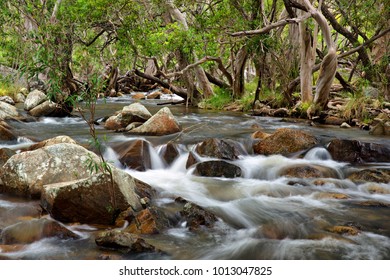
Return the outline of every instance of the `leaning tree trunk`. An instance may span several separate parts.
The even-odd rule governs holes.
[[[337,61],[336,46],[334,42],[331,37],[331,32],[326,20],[322,13],[315,9],[309,1],[310,0],[303,0],[303,5],[307,8],[309,12],[316,21],[321,29],[328,49],[328,54],[324,58],[321,65],[319,76],[316,87],[316,92],[312,106],[308,110],[308,115],[310,119],[312,115],[317,115],[326,108],[329,97],[330,89],[337,70]]]

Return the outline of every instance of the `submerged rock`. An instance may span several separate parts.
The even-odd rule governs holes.
[[[122,231],[118,230],[110,230],[100,233],[95,239],[95,243],[99,246],[118,249],[127,249],[129,253],[145,253],[162,252],[153,246],[137,235]]]
[[[28,244],[40,240],[44,238],[53,237],[57,237],[63,239],[76,239],[80,237],[62,225],[55,221],[49,220],[45,218],[41,219],[35,219],[28,221],[24,221],[7,227],[1,232],[0,239],[3,244]]]
[[[337,178],[339,177],[336,171],[330,168],[323,166],[318,165],[300,164],[301,165],[297,165],[286,167],[281,170],[279,175],[282,176],[301,178]]]
[[[220,177],[231,178],[240,177],[242,174],[241,168],[233,164],[220,160],[215,160],[213,161],[209,161],[201,162],[197,164],[194,172],[194,175],[196,175],[208,177]]]
[[[390,146],[386,145],[372,143],[368,143],[362,142],[355,140],[347,140],[335,139],[330,142],[327,148],[333,159],[337,161],[353,163],[376,162],[390,162]]]
[[[334,226],[332,227],[327,229],[327,231],[338,234],[354,235],[358,235],[360,232],[356,227],[350,226]]]
[[[131,130],[127,133],[133,134],[148,135],[155,136],[159,136],[173,134],[181,131],[182,129],[180,125],[176,119],[173,115],[168,107],[165,107],[161,109],[154,115],[149,119],[142,125]]]
[[[287,155],[293,153],[309,149],[315,146],[318,142],[316,138],[310,134],[303,131],[286,128],[281,128],[274,133],[268,137],[253,145],[254,153],[259,154],[269,155],[276,154]]]
[[[351,173],[347,178],[356,183],[374,182],[379,183],[383,183],[385,184],[390,183],[390,169],[364,169],[366,170],[362,170]]]

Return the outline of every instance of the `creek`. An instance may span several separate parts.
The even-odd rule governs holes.
[[[390,138],[371,137],[366,131],[333,127],[311,126],[305,121],[286,122],[279,118],[255,117],[239,113],[187,109],[183,106],[169,106],[183,128],[183,133],[160,137],[140,137],[111,132],[97,125],[98,132],[101,136],[106,135],[108,140],[105,156],[119,166],[117,156],[109,146],[134,139],[144,139],[151,144],[152,169],[143,172],[127,169],[128,173],[155,188],[159,194],[154,204],[169,211],[174,211],[174,199],[179,196],[214,213],[219,219],[214,227],[192,232],[183,223],[156,235],[142,237],[167,254],[146,254],[122,255],[118,252],[97,247],[94,240],[97,233],[103,229],[95,225],[75,224],[65,226],[82,236],[77,240],[63,240],[56,238],[46,238],[10,251],[0,249],[0,258],[15,259],[99,259],[107,255],[128,259],[390,259],[390,207],[365,206],[359,202],[376,201],[386,204],[390,204],[390,185],[368,182],[358,184],[344,178],[349,171],[364,168],[390,168],[389,164],[377,162],[363,166],[334,161],[324,147],[333,138],[355,139],[367,142],[390,143]],[[242,177],[236,178],[199,177],[192,174],[193,170],[185,168],[188,155],[194,145],[208,138],[230,139],[240,144],[242,154],[235,163],[242,169]],[[305,130],[319,138],[323,146],[316,147],[305,154],[294,157],[254,155],[251,151],[253,141],[250,136],[253,131],[251,125],[258,125],[271,134],[275,129],[285,127]],[[11,122],[12,126],[19,136],[18,142],[0,142],[0,146],[17,150],[34,142],[60,135],[68,135],[80,143],[87,143],[90,138],[85,122],[79,117],[64,118],[42,118],[36,122]],[[40,202],[0,194],[0,229],[33,216]],[[283,168],[301,164],[318,165],[328,167],[338,174],[338,178],[327,178],[320,184],[311,178],[295,180],[278,175]],[[109,98],[106,102],[99,102],[96,113],[97,118],[107,116],[133,102],[129,97]],[[173,141],[180,146],[180,154],[172,164],[166,164],[160,155],[167,141]],[[342,235],[326,230],[335,226],[352,226],[360,231],[355,235]],[[156,101],[141,101],[153,115],[161,108]],[[342,194],[345,199],[336,199],[328,194]],[[382,192],[372,192],[374,186],[379,187]]]

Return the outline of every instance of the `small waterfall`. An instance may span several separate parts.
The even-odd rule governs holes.
[[[149,143],[149,152],[150,156],[151,164],[152,169],[156,170],[157,169],[163,169],[165,168],[165,164],[163,160],[159,155],[157,150]]]
[[[113,164],[114,166],[118,168],[122,168],[122,165],[119,160],[118,157],[117,153],[110,147],[105,147],[105,149],[103,155],[104,159],[108,162]]]
[[[314,161],[321,160],[325,161],[326,160],[331,160],[332,158],[329,152],[324,148],[320,147],[316,147],[308,151],[304,157],[305,159]]]

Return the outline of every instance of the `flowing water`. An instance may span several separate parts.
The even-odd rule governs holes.
[[[284,122],[277,118],[256,117],[235,113],[190,110],[180,106],[172,106],[171,109],[184,129],[183,133],[161,137],[139,137],[110,132],[98,126],[98,133],[109,136],[105,157],[121,167],[111,145],[138,138],[144,139],[150,143],[152,168],[144,172],[127,169],[128,173],[154,187],[159,192],[155,204],[167,211],[176,211],[175,198],[180,197],[193,202],[217,215],[219,219],[214,227],[191,232],[184,223],[153,236],[144,236],[145,239],[168,254],[121,255],[120,258],[139,259],[332,259],[390,259],[390,207],[363,206],[360,202],[376,201],[385,205],[390,203],[390,184],[367,183],[356,184],[345,178],[347,173],[364,167],[334,161],[323,146],[316,147],[303,155],[290,158],[279,155],[266,156],[254,155],[251,150],[252,142],[250,136],[253,131],[251,125],[260,125],[267,133],[282,127],[303,129],[317,136],[324,146],[332,138],[344,138],[381,143],[389,143],[390,138],[372,138],[365,130],[311,127],[305,122]],[[65,225],[82,237],[78,240],[61,240],[57,238],[48,238],[10,250],[0,246],[0,258],[21,259],[97,259],[107,254],[112,256],[120,253],[99,248],[94,244],[94,237],[102,229],[93,225]],[[193,168],[185,169],[188,153],[194,149],[194,145],[210,137],[229,139],[239,144],[242,154],[235,162],[243,171],[242,177],[232,179],[194,176]],[[43,118],[37,122],[11,124],[21,136],[17,142],[0,142],[0,147],[7,147],[17,150],[36,141],[60,135],[68,135],[81,143],[87,143],[89,138],[87,127],[80,117],[66,118]],[[0,195],[0,229],[29,217],[37,217],[39,213],[39,202]],[[302,164],[325,166],[336,174],[335,178],[311,179],[301,179],[279,176],[284,168]],[[103,118],[133,101],[126,98],[114,98],[98,105],[97,116]],[[180,148],[180,154],[172,164],[168,165],[161,157],[161,152],[168,141],[177,142]],[[357,235],[336,234],[328,230],[335,226],[352,226],[360,231]],[[155,101],[143,101],[153,115],[160,108]],[[390,168],[389,164],[375,163],[363,168]],[[333,194],[344,195],[343,199],[335,199]],[[207,159],[198,157],[202,161]]]

